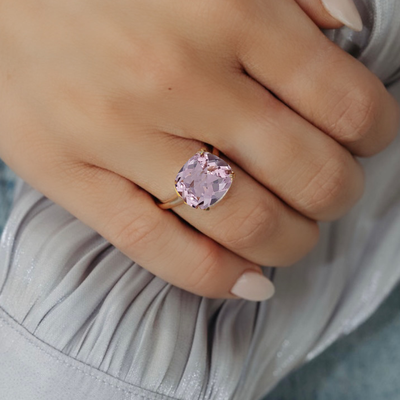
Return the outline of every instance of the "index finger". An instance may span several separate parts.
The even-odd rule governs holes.
[[[245,69],[249,74],[299,114],[346,147],[355,155],[370,156],[384,149],[396,137],[399,120],[399,108],[397,102],[388,92],[380,80],[360,62],[326,38],[318,28],[296,3],[291,1],[273,2],[275,10],[271,12],[270,2],[259,2],[259,9],[243,41],[239,45],[239,58]]]

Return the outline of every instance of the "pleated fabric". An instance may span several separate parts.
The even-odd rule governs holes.
[[[276,269],[272,272],[277,294],[268,302],[256,303],[239,300],[212,300],[193,295],[170,285],[143,269],[116,249],[98,234],[22,181],[18,182],[13,209],[2,236],[0,250],[0,398],[6,400],[165,400],[259,400],[293,369],[316,356],[339,337],[352,331],[374,311],[399,280],[400,273],[400,139],[382,153],[362,162],[366,171],[366,192],[360,203],[339,222],[321,224],[321,240],[315,250],[293,268]],[[400,2],[396,0],[358,1],[367,30],[356,34],[346,28],[326,32],[327,36],[363,62],[381,78],[400,102],[400,82],[396,81],[400,66]]]

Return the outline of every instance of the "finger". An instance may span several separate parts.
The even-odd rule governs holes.
[[[295,0],[303,10],[320,28],[331,29],[339,28],[344,25],[355,31],[361,31],[363,26],[362,20],[356,6],[352,0]]]
[[[211,96],[219,107],[209,101],[199,104],[183,104],[178,108],[185,111],[184,115],[195,115],[195,108],[202,110],[203,114],[191,121],[181,120],[186,132],[207,143],[211,142],[232,160],[238,164],[251,176],[274,193],[285,202],[302,214],[316,220],[334,220],[346,213],[362,196],[364,188],[364,174],[360,165],[346,149],[293,111],[249,77],[242,75],[241,79],[236,77],[219,86]]]
[[[45,195],[64,207],[78,218],[97,231],[130,258],[154,274],[174,285],[196,294],[213,298],[231,298],[242,297],[251,300],[264,300],[273,295],[274,289],[272,283],[264,277],[259,266],[234,254],[186,224],[174,214],[160,209],[149,194],[127,180],[111,172],[86,164],[70,160],[66,157],[57,155],[57,165],[46,166],[38,163],[29,171],[17,171],[25,178],[33,178],[29,175],[39,173],[44,178],[38,181],[37,189],[43,191]],[[49,161],[54,157],[46,157]]]
[[[248,175],[238,166],[228,160],[235,173],[235,179],[230,190],[221,202],[209,211],[195,210],[184,204],[172,210],[197,229],[238,255],[260,265],[276,266],[289,265],[301,258],[313,248],[318,239],[318,225],[286,205]],[[177,174],[181,168],[203,145],[198,142],[160,133],[149,135],[148,139],[141,142],[141,150],[137,151],[137,146],[128,139],[124,142],[114,141],[106,144],[103,148],[94,146],[93,157],[98,157],[94,162],[104,168],[111,168],[117,173],[128,178],[161,200],[167,200],[175,194],[174,183]],[[109,157],[103,157],[106,150]]]
[[[288,1],[276,2],[274,12],[262,2],[247,33],[239,45],[239,57],[246,71],[255,79],[267,88],[299,114],[345,146],[356,155],[370,156],[384,149],[393,139],[397,132],[399,115],[397,103],[376,76],[358,61],[329,41],[295,3]]]
[[[159,128],[175,132],[185,138],[190,138],[214,145],[255,179],[300,213],[314,220],[330,220],[337,219],[349,210],[359,199],[363,193],[364,181],[363,172],[359,164],[345,148],[282,103],[255,81],[237,70],[231,71],[222,70],[211,78],[199,72],[185,87],[190,96],[181,91],[169,95],[167,104],[158,115]],[[136,144],[132,143],[129,135],[124,134],[127,139],[122,143],[106,143],[103,149],[99,148],[97,152],[104,159],[110,160],[110,147],[117,158],[121,151],[126,153],[125,167],[123,171],[117,166],[119,172],[136,180],[129,171],[132,155],[138,160],[143,156],[137,153]],[[152,159],[146,158],[156,169],[160,164],[160,155],[147,145]],[[191,149],[192,155],[201,147],[200,143]],[[163,188],[161,181],[161,186],[154,188],[154,193],[159,193]],[[107,169],[113,169],[114,165],[108,165]],[[141,170],[142,175],[146,177],[146,171]],[[176,172],[181,168],[176,163]],[[108,129],[115,132],[115,126]],[[153,170],[152,177],[158,172]],[[133,123],[131,130],[135,129]]]

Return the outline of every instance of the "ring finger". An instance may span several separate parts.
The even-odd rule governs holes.
[[[175,212],[194,227],[220,244],[248,260],[258,264],[279,266],[292,264],[306,254],[315,244],[318,238],[318,228],[315,222],[305,217],[285,204],[278,198],[231,161],[227,160],[236,174],[235,182],[223,201],[208,212],[193,209],[184,204],[174,208]],[[161,200],[166,200],[174,194],[174,180],[179,170],[202,146],[201,142],[176,137],[163,133],[152,133],[142,140],[140,150],[128,140],[123,144],[115,141],[107,145],[108,157],[101,157],[102,150],[98,151],[100,167],[112,170],[134,182]]]

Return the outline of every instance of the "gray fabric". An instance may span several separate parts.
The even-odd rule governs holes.
[[[352,333],[342,338],[313,360],[292,373],[278,384],[278,386],[263,400],[398,400],[400,396],[400,382],[399,378],[400,364],[400,284],[396,288],[374,314],[363,324]]]
[[[16,177],[14,173],[0,160],[0,235],[3,230],[9,214],[12,205],[13,199],[14,188]]]
[[[102,399],[165,399],[258,400],[292,369],[317,355],[340,336],[351,331],[370,315],[398,281],[400,274],[400,138],[391,147],[381,154],[363,162],[366,170],[367,186],[363,200],[342,221],[321,225],[321,240],[317,248],[306,258],[290,269],[276,269],[273,278],[278,293],[272,300],[262,303],[253,303],[240,300],[216,300],[204,299],[175,288],[150,274],[128,259],[92,230],[21,181],[18,185],[15,204],[1,240],[0,255],[0,398],[5,400]],[[387,83],[392,82],[400,63],[400,1],[376,0],[364,8],[369,32],[351,35],[347,29],[328,35],[358,57]],[[390,85],[400,102],[400,83]]]

